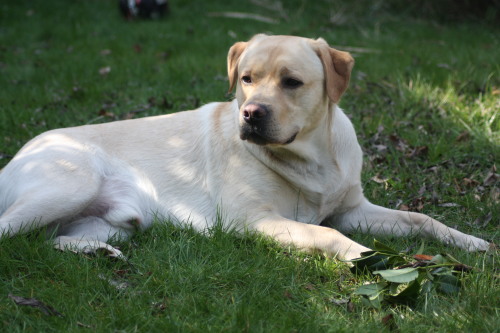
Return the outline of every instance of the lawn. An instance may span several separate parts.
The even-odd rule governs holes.
[[[482,12],[462,11],[462,18],[455,17],[461,3],[442,12],[423,1],[397,7],[398,1],[360,1],[353,4],[327,0],[307,1],[171,1],[169,16],[159,20],[124,20],[119,14],[117,1],[91,0],[14,1],[5,0],[0,3],[0,167],[4,166],[30,137],[50,129],[156,115],[195,108],[207,102],[229,100],[225,61],[228,49],[235,41],[246,40],[256,33],[289,34],[326,39],[332,46],[351,52],[356,59],[351,84],[340,105],[352,119],[365,154],[363,180],[366,196],[375,203],[393,208],[423,212],[460,230],[499,243],[500,201],[500,64],[500,29],[498,23],[498,7]],[[35,233],[0,240],[0,332],[70,332],[74,331],[123,332],[203,331],[298,332],[464,331],[493,332],[500,327],[500,292],[497,254],[469,253],[427,241],[425,254],[449,253],[475,270],[464,276],[460,295],[428,294],[412,306],[385,306],[380,309],[367,308],[352,291],[373,277],[352,275],[347,264],[318,255],[306,255],[255,236],[240,236],[216,226],[207,237],[162,221],[149,230],[118,246],[129,257],[129,262],[56,251],[45,243],[45,234]],[[418,237],[379,239],[399,251],[420,246]],[[17,305],[12,297],[36,298],[57,311]],[[228,11],[260,15],[260,19],[223,17]],[[372,237],[356,233],[352,238],[371,247]]]

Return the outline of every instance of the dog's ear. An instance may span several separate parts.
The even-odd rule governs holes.
[[[231,92],[236,84],[238,80],[238,72],[237,70],[239,59],[244,50],[246,49],[248,42],[236,42],[230,49],[228,53],[227,61],[227,65],[229,82],[229,92]]]
[[[328,45],[322,38],[315,41],[315,50],[321,60],[325,73],[326,89],[329,97],[332,102],[337,103],[347,88],[349,82],[352,69],[354,65],[354,60],[351,55],[347,52],[340,51],[330,47]]]

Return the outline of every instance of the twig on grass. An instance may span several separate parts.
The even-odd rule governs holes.
[[[356,53],[380,53],[381,51],[377,49],[367,48],[359,47],[345,46],[335,45],[334,47],[340,50]]]
[[[272,24],[278,24],[280,20],[278,20],[260,15],[256,14],[249,13],[235,12],[211,12],[207,14],[210,17],[224,17],[228,18],[245,19],[249,19]]]

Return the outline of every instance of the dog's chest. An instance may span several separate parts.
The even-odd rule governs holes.
[[[294,187],[295,198],[291,198],[291,202],[295,203],[294,207],[290,208],[292,215],[287,217],[301,222],[313,224],[319,224],[325,219],[336,211],[341,210],[345,198],[349,190],[349,184],[338,176],[339,173],[331,172],[321,174],[319,173],[312,177],[301,178],[300,182],[296,177],[293,183]]]

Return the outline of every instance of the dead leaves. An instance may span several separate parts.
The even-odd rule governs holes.
[[[483,185],[486,186],[491,186],[498,182],[499,178],[500,180],[500,175],[498,174],[497,173],[497,169],[495,165],[494,165],[490,171],[487,174],[483,181]]]
[[[378,166],[387,162],[387,156],[392,149],[403,153],[403,158],[401,161],[403,165],[406,160],[410,160],[418,158],[424,158],[427,156],[429,149],[427,145],[415,146],[411,145],[404,139],[395,133],[388,134],[384,133],[385,129],[381,124],[377,129],[377,131],[369,140],[369,145],[365,152],[368,156],[371,163]]]
[[[397,325],[393,314],[388,314],[381,319],[382,324],[390,331],[393,332],[399,332],[399,329]]]
[[[133,106],[131,110],[122,112],[115,112],[119,107],[118,103],[112,102],[107,102],[103,103],[101,107],[97,112],[97,118],[92,121],[93,122],[100,119],[106,119],[106,121],[126,120],[135,118],[138,113],[142,113],[154,108],[158,108],[166,110],[170,110],[174,105],[164,96],[160,98],[154,97],[148,98],[147,103],[137,105]]]
[[[452,186],[457,194],[460,196],[471,194],[476,201],[485,201],[490,205],[498,205],[500,202],[500,189],[498,185],[500,181],[500,177],[496,170],[495,164],[491,169],[486,172],[484,178],[479,174],[472,175],[458,179],[453,179],[453,184],[442,184],[422,185],[416,195],[408,201],[398,200],[397,209],[405,211],[413,211],[422,212],[426,205],[430,204],[446,208],[455,208],[462,207],[461,203],[445,201],[439,195],[443,190],[438,191],[435,189],[440,187],[445,188]],[[477,218],[474,222],[468,224],[477,227],[485,227],[492,219],[492,211],[488,212]],[[377,176],[371,178],[371,180],[380,183],[388,184],[390,179]],[[436,166],[427,170],[428,171],[437,172],[440,167]]]
[[[41,311],[46,315],[53,316],[63,317],[63,315],[52,307],[52,306],[46,304],[34,298],[25,298],[20,296],[16,296],[12,294],[8,294],[8,297],[13,300],[15,304],[22,306],[27,306],[37,308]]]
[[[379,126],[377,134],[371,139],[378,141],[378,145],[376,142],[374,146],[378,151],[387,152],[387,144],[390,144],[391,147],[396,150],[402,152],[407,159],[412,159],[418,157],[423,157],[427,155],[428,151],[428,146],[425,145],[421,146],[413,146],[409,144],[406,140],[397,135],[398,134],[393,133],[388,136],[389,142],[381,142],[381,135],[384,129],[383,125]]]
[[[443,198],[447,195],[455,196],[472,196],[476,201],[480,201],[489,206],[500,204],[500,176],[495,165],[486,171],[479,171],[480,165],[472,161],[463,161],[456,164],[452,158],[430,167],[415,169],[415,164],[425,165],[429,151],[429,145],[412,145],[405,139],[394,133],[386,133],[384,126],[379,126],[375,134],[370,137],[365,153],[372,168],[376,169],[379,173],[371,177],[371,181],[382,185],[386,191],[392,188],[399,188],[403,184],[408,188],[420,186],[418,192],[408,193],[411,197],[399,198],[391,203],[392,207],[401,210],[422,212],[428,204],[446,208],[470,207],[460,199],[456,201]],[[442,177],[448,172],[459,170],[471,170],[461,178],[451,178]],[[492,218],[488,218],[490,211],[486,211],[481,218],[473,224],[485,226]],[[467,130],[457,136],[454,142],[463,142],[470,139],[470,134]],[[396,175],[404,174],[403,170],[413,170],[415,177],[408,175],[402,179],[396,178]],[[378,195],[378,190],[374,190],[374,195]],[[425,134],[425,128],[420,130]]]
[[[100,279],[107,282],[110,286],[114,287],[116,290],[120,291],[126,289],[130,287],[130,283],[126,281],[122,280],[119,280],[106,277],[104,274],[99,274],[98,277]]]

